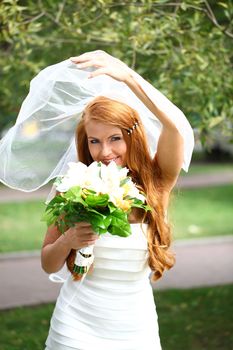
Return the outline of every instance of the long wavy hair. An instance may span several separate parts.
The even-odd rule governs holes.
[[[163,188],[161,184],[161,172],[155,158],[154,160],[151,158],[144,128],[137,111],[126,104],[106,97],[99,96],[86,106],[82,119],[77,127],[76,134],[76,144],[79,160],[89,166],[93,161],[89,151],[87,137],[85,129],[85,124],[87,120],[94,120],[113,125],[120,128],[127,146],[126,165],[130,171],[130,175],[139,188],[146,194],[147,204],[153,209],[144,215],[144,222],[148,223],[147,237],[149,254],[148,263],[153,273],[151,278],[155,281],[161,277],[165,269],[169,269],[174,265],[175,261],[174,255],[169,249],[171,242],[171,230],[165,218],[165,211],[162,205]],[[73,250],[67,260],[68,267],[72,272],[72,266],[76,255]],[[138,123],[137,127],[133,129],[132,133],[128,133],[128,129],[133,127],[134,123]],[[79,279],[78,275],[73,277]]]

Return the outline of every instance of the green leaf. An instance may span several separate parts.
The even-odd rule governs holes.
[[[65,201],[65,199],[60,195],[55,196],[48,204],[47,203],[46,211],[51,209],[52,208],[56,205],[62,203],[66,202]]]
[[[219,5],[225,8],[228,8],[228,4],[227,3],[219,2],[218,1],[218,5]]]
[[[123,211],[119,209],[116,209],[111,215],[111,223],[108,229],[108,230],[111,234],[120,236],[125,237],[129,236],[131,233],[131,228],[129,223],[128,220],[127,214]]]
[[[54,223],[56,220],[56,215],[55,217],[52,211],[47,211],[42,215],[41,220],[42,222],[46,222],[46,223],[48,227],[53,224],[54,224]]]
[[[225,120],[225,117],[223,116],[218,116],[211,118],[209,122],[209,127],[212,128],[213,128],[221,123]]]
[[[116,207],[111,201],[110,203],[109,201],[108,206],[110,213],[114,212],[117,208]]]
[[[120,185],[121,187],[127,183],[127,181],[128,183],[130,179],[128,178],[130,177],[128,177],[124,178],[122,181],[121,179]]]
[[[86,206],[86,204],[82,197],[82,191],[81,187],[77,186],[75,186],[71,188],[65,193],[62,193],[62,195],[66,200],[74,202],[78,202],[82,204],[84,206]]]
[[[101,194],[99,195],[88,195],[85,199],[85,201],[88,206],[95,207],[106,207],[108,203],[109,197],[109,195],[107,194]]]

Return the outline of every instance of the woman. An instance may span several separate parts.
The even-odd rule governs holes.
[[[89,74],[89,80],[101,75],[106,75],[126,85],[154,115],[162,125],[157,147],[157,152],[151,157],[143,124],[143,118],[125,101],[104,96],[97,96],[86,106],[76,132],[76,143],[79,160],[88,165],[95,160],[108,164],[113,161],[122,166],[127,166],[134,181],[146,194],[147,202],[152,210],[145,215],[141,210],[133,209],[128,218],[131,225],[132,235],[126,238],[105,234],[99,238],[93,231],[91,225],[85,222],[78,223],[61,235],[54,226],[48,228],[41,253],[42,266],[47,273],[54,273],[60,270],[66,261],[71,272],[76,250],[95,243],[94,253],[95,257],[94,266],[91,273],[88,273],[82,283],[74,281],[71,274],[63,285],[52,317],[50,331],[46,343],[46,350],[73,349],[86,350],[95,349],[122,350],[161,349],[156,312],[152,290],[149,281],[149,275],[152,269],[154,280],[160,278],[165,270],[173,266],[174,258],[169,249],[171,238],[169,227],[166,221],[166,215],[170,193],[176,182],[182,166],[187,142],[182,135],[180,124],[181,118],[189,134],[189,138],[193,138],[191,129],[182,113],[167,99],[164,108],[160,101],[166,98],[161,94],[157,104],[148,86],[140,84],[140,77],[119,60],[102,51],[86,53],[72,59],[79,69],[98,68]]]

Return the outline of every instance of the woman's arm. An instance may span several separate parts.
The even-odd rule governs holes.
[[[73,249],[77,250],[89,245],[94,244],[98,236],[94,232],[90,224],[85,222],[79,222],[73,227],[67,230],[63,235],[59,233],[55,226],[50,226],[47,231],[42,248],[41,255],[41,264],[43,269],[48,273],[52,273],[56,272],[61,269],[65,262],[72,248]]]
[[[164,109],[160,99],[161,97],[159,91],[157,96],[158,102],[156,105],[155,97],[156,99],[155,90],[153,96],[153,102],[142,88],[140,84],[140,80],[138,81],[134,71],[126,80],[125,82],[137,96],[156,117],[158,118],[162,125],[161,133],[158,141],[157,150],[154,160],[158,165],[161,171],[162,181],[163,187],[169,191],[173,188],[175,184],[183,163],[184,141],[182,136],[178,129],[174,119],[172,113],[180,113],[181,117],[186,118],[178,108],[165,98],[167,103],[164,103]],[[168,111],[167,104],[169,104],[170,110]]]

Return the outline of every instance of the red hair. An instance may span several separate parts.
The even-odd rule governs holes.
[[[147,237],[149,254],[148,263],[153,272],[153,279],[156,280],[161,277],[165,269],[169,269],[173,266],[175,261],[174,256],[169,250],[171,242],[171,233],[169,225],[166,223],[164,209],[162,205],[161,197],[163,193],[160,180],[160,170],[157,163],[151,158],[144,128],[138,113],[132,108],[126,104],[109,98],[100,96],[96,98],[86,106],[81,122],[78,124],[76,132],[76,144],[79,160],[87,165],[91,164],[93,160],[89,152],[87,138],[85,128],[85,122],[90,119],[99,121],[119,127],[123,134],[127,147],[126,165],[130,171],[130,175],[133,180],[146,195],[148,205],[153,209],[147,212],[144,217],[144,221],[148,223]],[[68,265],[72,265],[73,257],[73,252],[68,259]],[[133,129],[132,133],[128,134],[128,129],[133,127],[137,123],[139,124]]]

